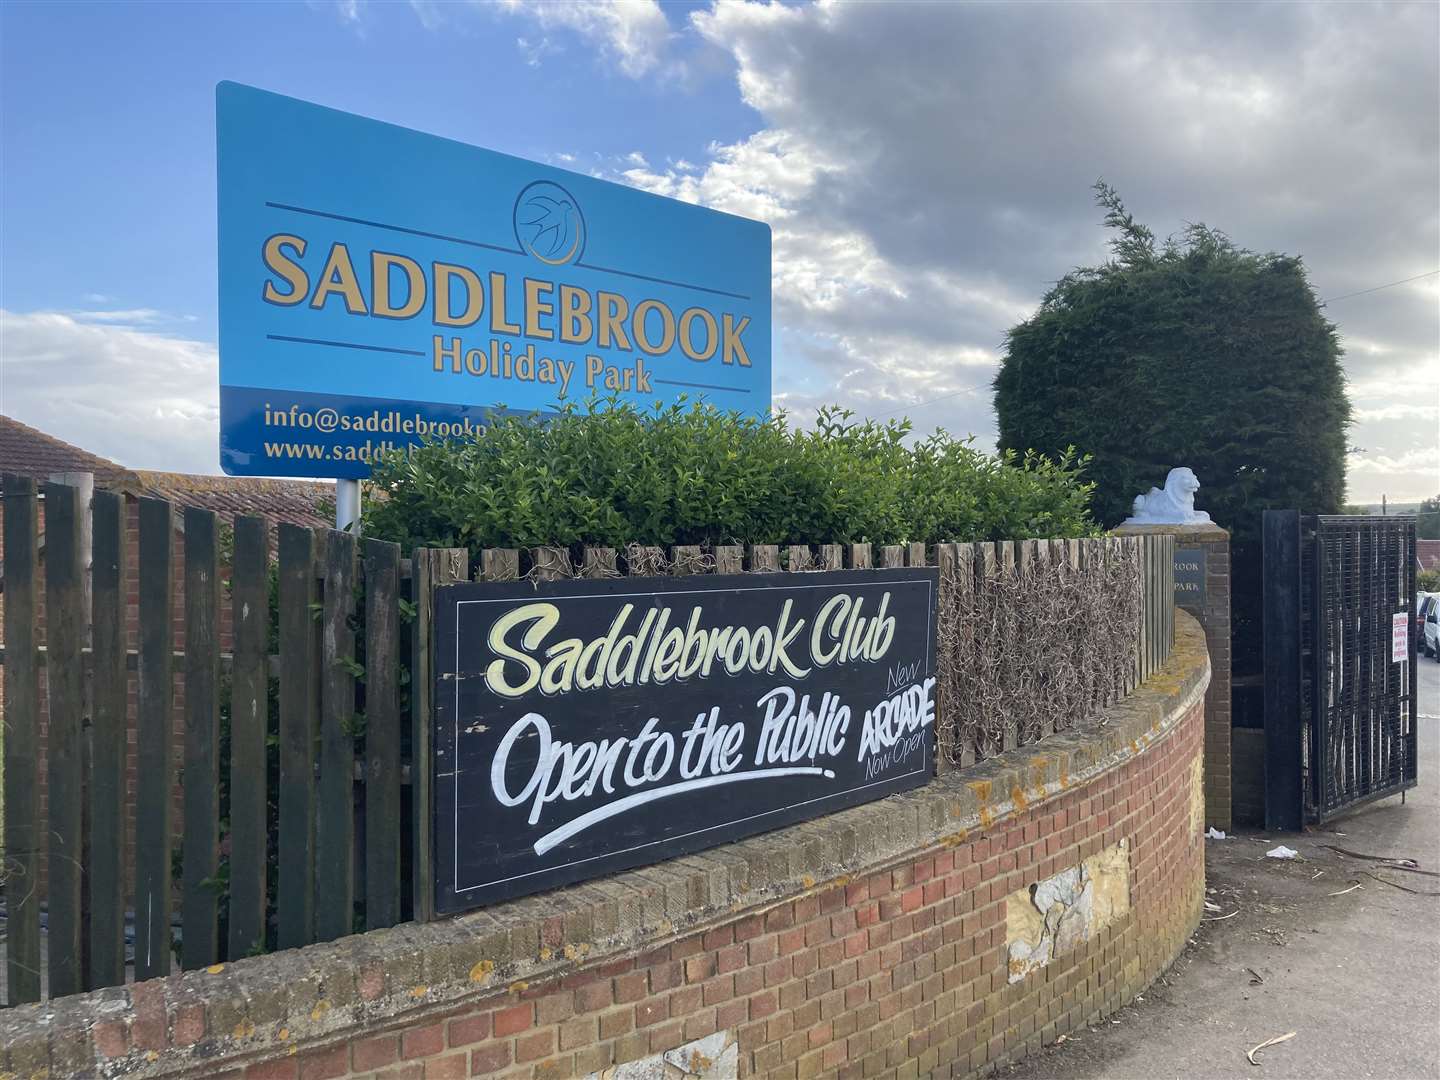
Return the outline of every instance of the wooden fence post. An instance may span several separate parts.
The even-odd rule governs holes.
[[[482,549],[482,559],[481,576],[483,580],[497,582],[514,581],[519,579],[519,552],[515,549],[487,549]]]
[[[939,568],[939,585],[937,598],[937,654],[935,658],[936,681],[935,738],[936,753],[935,768],[937,776],[949,772],[951,768],[950,756],[952,749],[958,749],[958,738],[954,738],[954,719],[950,714],[953,707],[953,691],[956,656],[943,650],[947,636],[945,621],[955,613],[954,593],[956,589],[957,555],[956,544],[937,544],[934,553],[934,564]],[[952,738],[942,739],[941,733],[948,725],[952,733]],[[951,627],[952,633],[958,631],[958,627]]]
[[[750,562],[749,571],[754,572],[776,572],[780,571],[779,560],[779,549],[777,545],[751,545],[750,550]]]
[[[332,940],[351,934],[354,923],[354,865],[355,759],[354,714],[355,692],[355,634],[350,624],[355,609],[356,541],[354,534],[331,530],[325,534],[326,570],[322,605],[320,754],[315,860],[315,919],[317,940]]]
[[[93,709],[90,777],[89,912],[90,916],[89,985],[92,989],[121,984],[125,978],[125,965],[126,763],[128,748],[127,698],[127,653],[128,549],[124,495],[102,491],[94,493],[92,507],[92,571]]]
[[[412,601],[416,610],[412,631],[411,723],[412,739],[411,787],[412,799],[412,883],[413,917],[423,922],[434,917],[434,893],[432,847],[432,749],[433,699],[434,589],[441,585],[469,579],[468,551],[461,549],[416,549],[412,561]],[[516,559],[492,562],[490,548],[482,556],[487,570],[493,567],[507,574],[518,569],[518,552],[508,552]]]
[[[7,887],[7,999],[11,1006],[40,1000],[41,949],[40,932],[39,848],[42,841],[39,818],[38,752],[39,735],[38,660],[36,648],[36,577],[38,566],[38,506],[33,478],[4,475],[4,627],[7,658],[4,671],[5,848],[13,886]]]
[[[211,883],[218,871],[219,816],[219,644],[218,544],[216,514],[206,510],[187,507],[184,512],[184,575],[185,635],[184,683],[185,721],[183,791],[182,967],[191,969],[211,965],[220,958],[217,893]]]
[[[277,944],[281,949],[301,946],[314,941],[315,845],[316,786],[315,773],[315,742],[318,724],[318,654],[313,611],[317,600],[314,533],[307,528],[282,522],[279,528],[279,641],[280,663],[279,736],[279,813],[277,907]]]
[[[47,634],[48,737],[47,749],[48,799],[48,955],[49,995],[53,998],[78,992],[84,988],[81,915],[82,890],[83,800],[82,714],[84,710],[82,652],[84,641],[82,528],[79,489],[51,482],[45,485],[45,595]]]
[[[364,570],[366,586],[366,629],[365,913],[368,930],[395,925],[401,919],[401,734],[398,690],[400,661],[399,634],[400,545],[368,539],[364,543]]]
[[[230,813],[230,885],[228,915],[228,958],[234,961],[265,945],[268,886],[268,765],[269,699],[268,638],[270,617],[268,525],[264,517],[235,517],[232,586],[233,661],[231,670]]]
[[[736,545],[734,546],[719,546],[715,548],[715,572],[721,574],[737,574],[743,572],[744,564],[743,556],[744,552],[743,547]]]
[[[995,544],[997,559],[997,576],[1006,583],[1006,588],[1014,589],[1018,580],[1016,543],[1012,541],[1000,541]],[[1020,732],[1018,718],[1011,713],[1007,713],[1005,720],[1003,750],[1015,749],[1019,744]],[[1011,610],[1003,615],[1000,630],[1004,638],[1009,639],[1015,635],[1018,622]],[[1002,608],[1009,608],[1002,599],[1001,604]]]
[[[975,589],[975,548],[969,544],[955,544],[956,567],[955,574],[956,602],[967,614],[972,608]],[[961,620],[956,629],[954,648],[951,658],[952,670],[952,687],[958,688],[951,702],[951,709],[957,708],[959,673],[968,669],[973,662],[975,634],[974,622],[968,618]],[[957,750],[961,767],[973,764],[979,757],[974,741],[960,742],[957,734]]]
[[[612,548],[590,547],[583,548],[581,577],[589,579],[601,579],[618,576],[616,551]]]
[[[137,784],[135,822],[135,979],[140,981],[169,974],[171,963],[171,849],[173,661],[173,506],[163,499],[139,499],[139,644],[137,686],[137,775],[147,781]]]

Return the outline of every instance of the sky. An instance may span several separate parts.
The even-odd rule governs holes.
[[[773,226],[774,402],[803,424],[830,401],[875,418],[909,416],[922,431],[942,427],[992,449],[996,430],[990,387],[1009,327],[1031,315],[1054,280],[1108,256],[1091,185],[1102,176],[1160,237],[1204,221],[1250,249],[1298,254],[1340,335],[1355,417],[1348,479],[1351,502],[1416,500],[1440,492],[1440,4],[1068,4],[514,2],[10,3],[0,6],[0,411],[131,467],[217,473],[214,84],[229,79],[762,220]]]

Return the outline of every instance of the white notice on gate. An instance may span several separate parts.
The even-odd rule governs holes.
[[[1403,611],[1392,614],[1392,662],[1407,662],[1409,654],[1408,636],[1409,620],[1409,615]]]

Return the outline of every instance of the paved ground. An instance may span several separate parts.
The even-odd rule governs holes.
[[[1111,1021],[1074,1036],[1000,1075],[1007,1080],[1157,1080],[1161,1078],[1415,1078],[1440,1077],[1440,894],[1440,878],[1395,871],[1375,871],[1391,881],[1431,895],[1407,893],[1361,873],[1375,866],[1322,848],[1327,843],[1364,853],[1414,858],[1428,871],[1440,870],[1440,662],[1419,659],[1419,785],[1402,800],[1389,799],[1301,835],[1243,833],[1225,841],[1206,841],[1209,900],[1219,906],[1163,981]],[[1245,1060],[1246,1049],[1293,1030],[1295,1038],[1261,1052],[1256,1067]],[[1300,852],[1305,861],[1281,862],[1263,854],[1281,841]],[[1330,895],[1358,883],[1364,887],[1339,896]]]

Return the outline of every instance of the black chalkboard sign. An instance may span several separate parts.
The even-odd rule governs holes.
[[[919,786],[933,774],[937,570],[911,569],[445,586],[436,591],[436,703],[433,774],[437,913],[450,913],[676,856]]]

